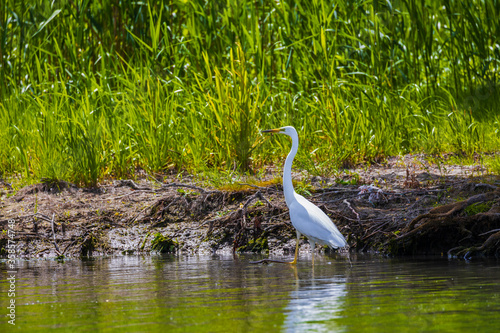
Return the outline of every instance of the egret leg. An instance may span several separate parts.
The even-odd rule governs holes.
[[[311,247],[312,259],[312,264],[314,267],[314,263],[315,247],[315,242],[311,241],[310,242]]]
[[[288,263],[294,265],[297,263],[298,252],[299,246],[299,242],[301,235],[302,234],[298,231],[296,231],[297,235],[296,246],[294,260],[291,262]]]

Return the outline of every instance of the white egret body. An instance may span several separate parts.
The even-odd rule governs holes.
[[[312,262],[314,266],[314,251],[316,243],[334,248],[341,248],[346,246],[347,242],[335,225],[325,213],[318,207],[294,191],[292,181],[291,170],[293,161],[298,149],[299,143],[298,135],[294,127],[290,126],[286,126],[281,128],[262,131],[265,132],[285,134],[291,137],[292,141],[292,147],[286,159],[283,174],[283,187],[286,203],[288,207],[291,221],[297,232],[297,240],[294,261],[290,263],[295,265],[297,261],[299,240],[301,235],[305,235],[308,239],[310,243],[312,252]]]

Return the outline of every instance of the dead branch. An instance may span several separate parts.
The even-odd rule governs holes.
[[[53,243],[55,247],[56,253],[59,255],[61,255],[59,248],[56,242],[56,238],[54,225],[55,213],[53,213],[51,221],[52,232],[53,236]]]
[[[357,217],[357,221],[360,222],[360,215],[353,209],[351,205],[347,199],[344,199],[343,201],[348,207],[356,216]]]

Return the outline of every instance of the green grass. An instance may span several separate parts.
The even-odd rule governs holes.
[[[264,165],[283,159],[290,147],[286,137],[263,138],[258,130],[293,124],[298,130],[302,142],[295,166],[317,173],[364,161],[378,160],[387,156],[414,152],[437,153],[454,152],[470,156],[475,153],[498,151],[500,122],[498,93],[500,60],[500,3],[496,1],[339,1],[334,5],[328,1],[229,1],[224,2],[176,1],[117,2],[113,1],[23,1],[5,0],[0,7],[0,176],[20,178],[27,182],[43,178],[68,180],[91,187],[106,177],[133,177],[137,169],[155,172],[187,170],[194,173],[205,173],[214,170],[256,171]]]

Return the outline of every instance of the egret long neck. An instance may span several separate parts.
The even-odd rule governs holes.
[[[291,173],[293,161],[298,149],[299,143],[298,136],[295,132],[295,135],[291,135],[292,141],[292,147],[286,159],[283,174],[283,185],[285,200],[288,206],[294,199],[295,201],[294,194],[294,190],[292,181],[292,177]]]

